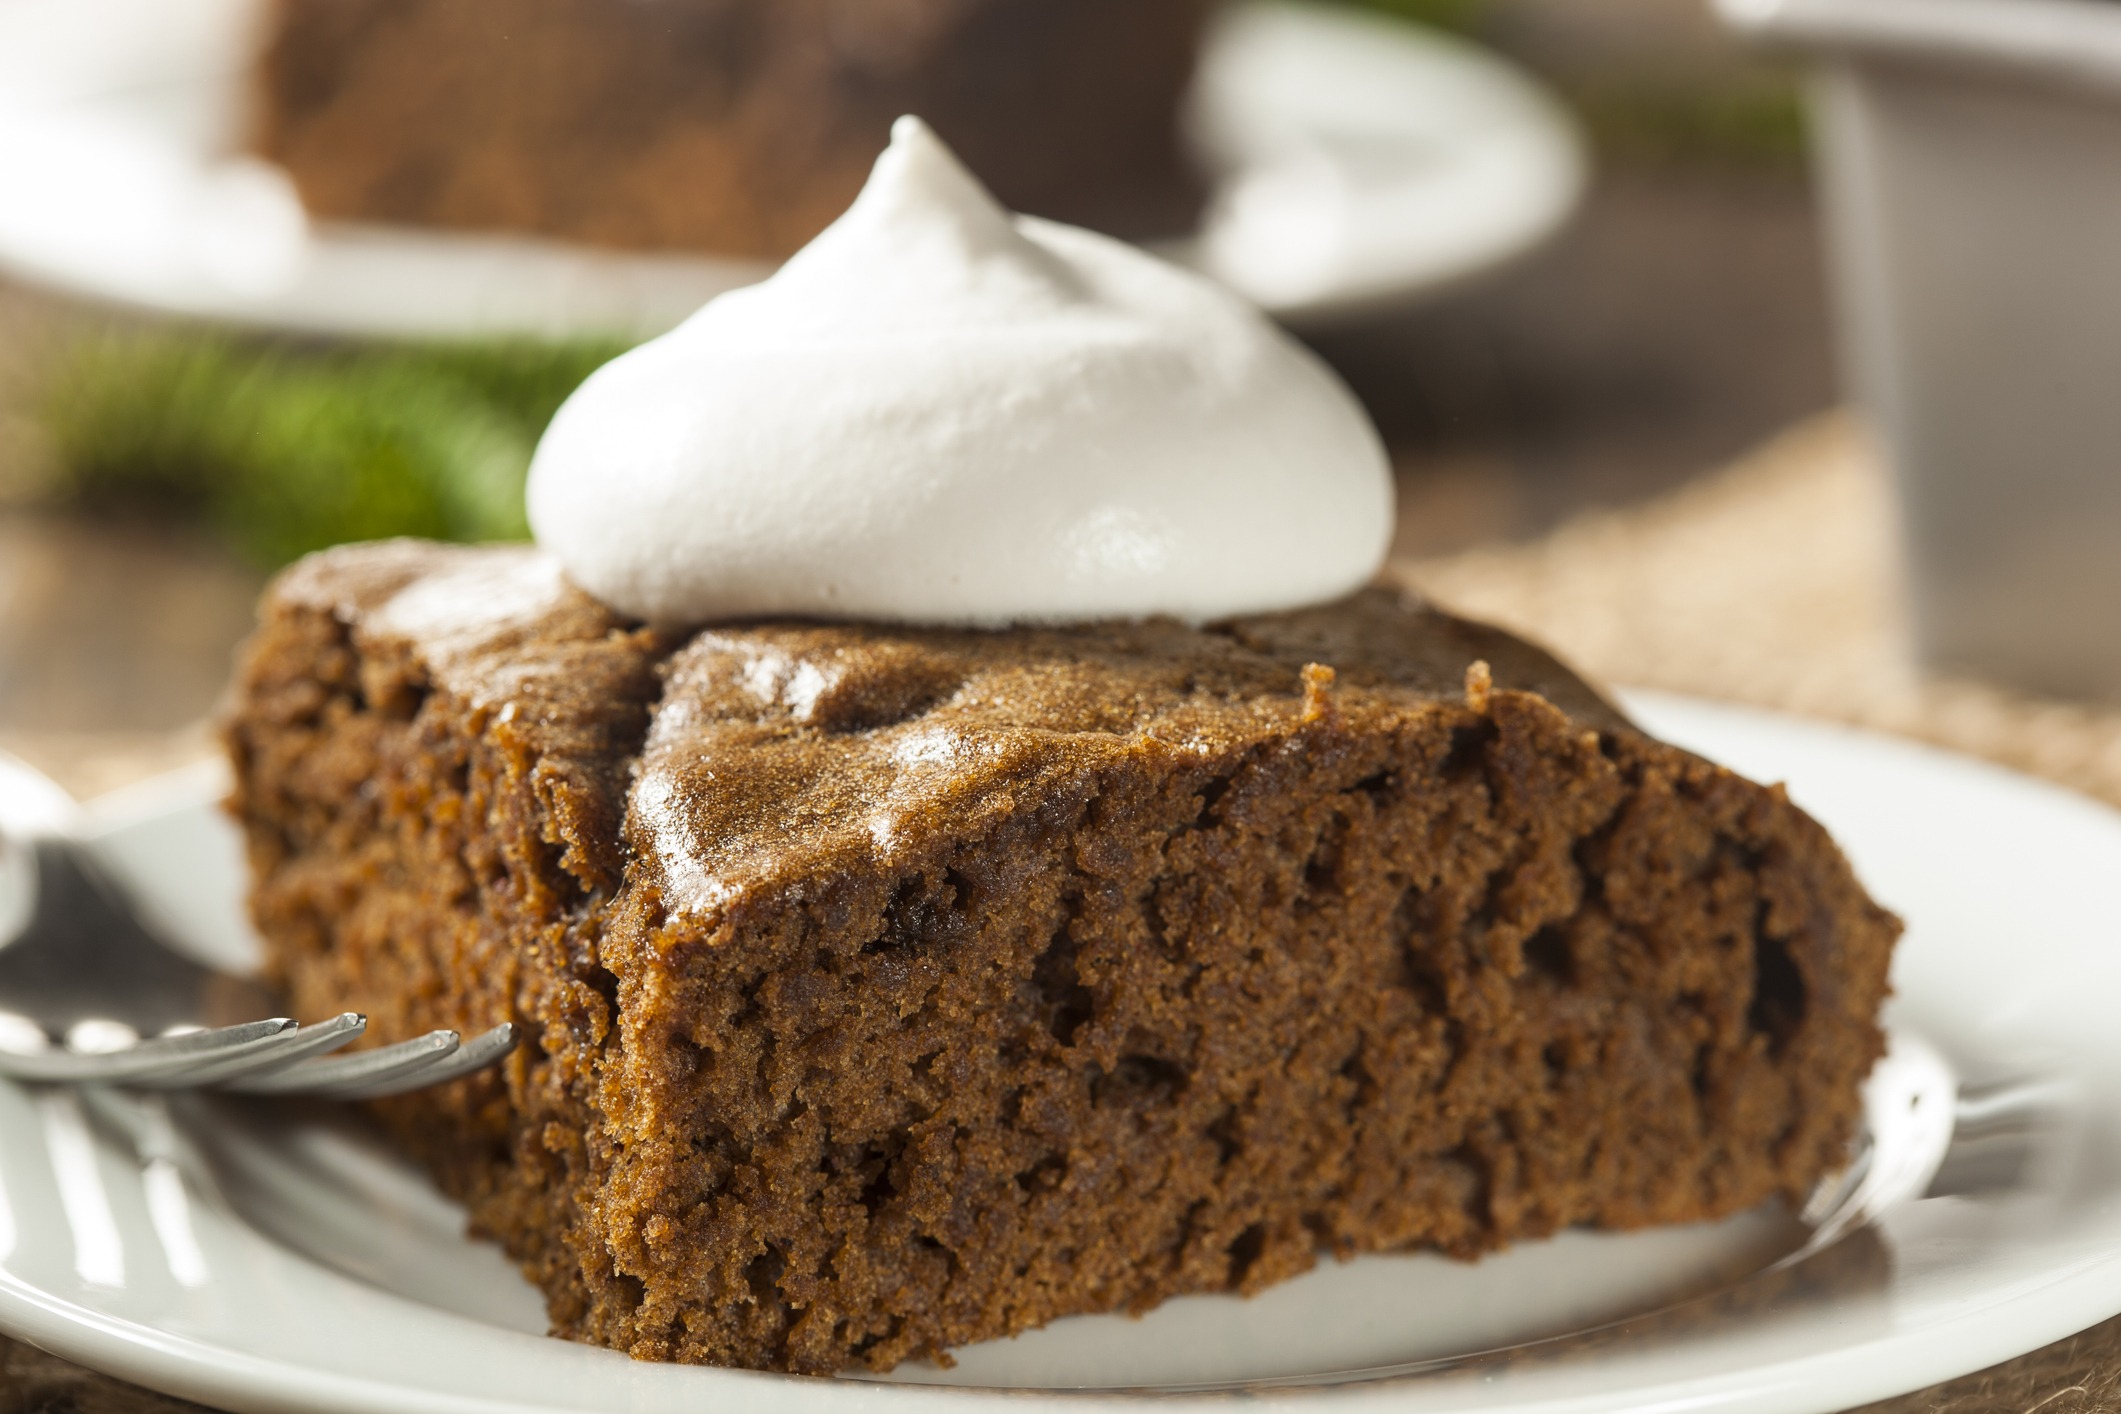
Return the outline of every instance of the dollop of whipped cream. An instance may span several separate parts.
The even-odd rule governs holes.
[[[923,122],[904,118],[854,206],[768,281],[717,297],[679,327],[600,368],[560,409],[532,461],[527,510],[535,535],[580,586],[621,611],[663,625],[782,615],[980,625],[1169,615],[1192,621],[1322,602],[1359,587],[1380,567],[1393,525],[1390,472],[1379,437],[1352,394],[1320,361],[1231,293],[1125,244],[1081,229],[1005,212]]]

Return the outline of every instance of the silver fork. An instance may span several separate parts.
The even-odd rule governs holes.
[[[311,1026],[271,1014],[272,1002],[255,984],[202,966],[159,942],[74,837],[76,806],[61,789],[23,762],[0,752],[0,1075],[24,1081],[166,1090],[210,1088],[235,1092],[362,1099],[401,1093],[469,1075],[501,1060],[515,1045],[514,1027],[506,1022],[465,1043],[456,1031],[443,1030],[394,1045],[342,1056],[326,1056],[362,1036],[367,1018],[351,1011]],[[210,1027],[209,1018],[244,1015],[267,1018]]]

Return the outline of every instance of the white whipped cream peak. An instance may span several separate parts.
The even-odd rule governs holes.
[[[1389,468],[1377,434],[1348,389],[1319,361],[1236,296],[1119,241],[1003,210],[923,122],[903,118],[854,206],[766,282],[716,298],[679,327],[600,368],[562,407],[536,452],[527,495],[533,532],[577,583],[623,612],[668,625],[775,615],[987,625],[1170,615],[1194,621],[1321,602],[1359,587],[1380,567],[1393,523]]]

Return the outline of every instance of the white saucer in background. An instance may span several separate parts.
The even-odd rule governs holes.
[[[0,0],[0,270],[68,291],[159,312],[318,333],[366,336],[650,334],[669,327],[718,292],[759,278],[765,268],[748,262],[600,251],[546,240],[308,221],[282,171],[236,152],[261,0]],[[1162,252],[1220,278],[1282,318],[1302,322],[1356,314],[1474,278],[1539,245],[1565,221],[1584,185],[1584,161],[1570,120],[1522,74],[1477,48],[1403,24],[1315,4],[1249,0],[1223,15],[1205,49],[1192,126],[1219,179],[1202,232]]]

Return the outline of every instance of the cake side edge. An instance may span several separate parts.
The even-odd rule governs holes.
[[[1587,725],[1532,693],[1492,689],[1454,704],[1347,688],[1321,713],[1298,701],[1228,754],[1187,758],[1156,742],[1116,742],[1105,755],[1012,764],[1008,799],[968,797],[944,829],[840,875],[750,893],[698,915],[672,909],[646,870],[635,873],[609,935],[627,1060],[607,1077],[617,1153],[596,1217],[633,1307],[600,1306],[590,1334],[641,1356],[820,1373],[858,1363],[880,1369],[1080,1312],[1146,1308],[1186,1291],[1254,1291],[1332,1256],[1430,1246],[1464,1258],[1578,1223],[1618,1228],[1713,1219],[1774,1198],[1795,1201],[1844,1160],[1865,1075],[1883,1046],[1875,1020],[1897,923],[1870,901],[1825,833],[1781,794],[1621,725]]]
[[[221,727],[236,779],[229,808],[243,830],[253,877],[251,915],[267,945],[269,975],[304,1019],[355,1009],[371,1017],[365,1044],[386,1044],[446,1026],[468,1036],[510,1020],[523,1040],[498,1070],[368,1107],[397,1143],[470,1209],[474,1229],[498,1239],[547,1297],[557,1329],[588,1300],[577,1198],[599,1162],[592,1079],[611,1034],[610,982],[595,960],[602,909],[619,881],[617,834],[630,755],[644,729],[661,645],[579,598],[535,592],[486,608],[491,662],[461,634],[428,644],[388,626],[392,605],[422,588],[520,566],[522,552],[478,552],[396,541],[313,556],[282,576],[262,600],[260,625],[243,649]],[[519,665],[543,633],[550,656],[542,672]]]

